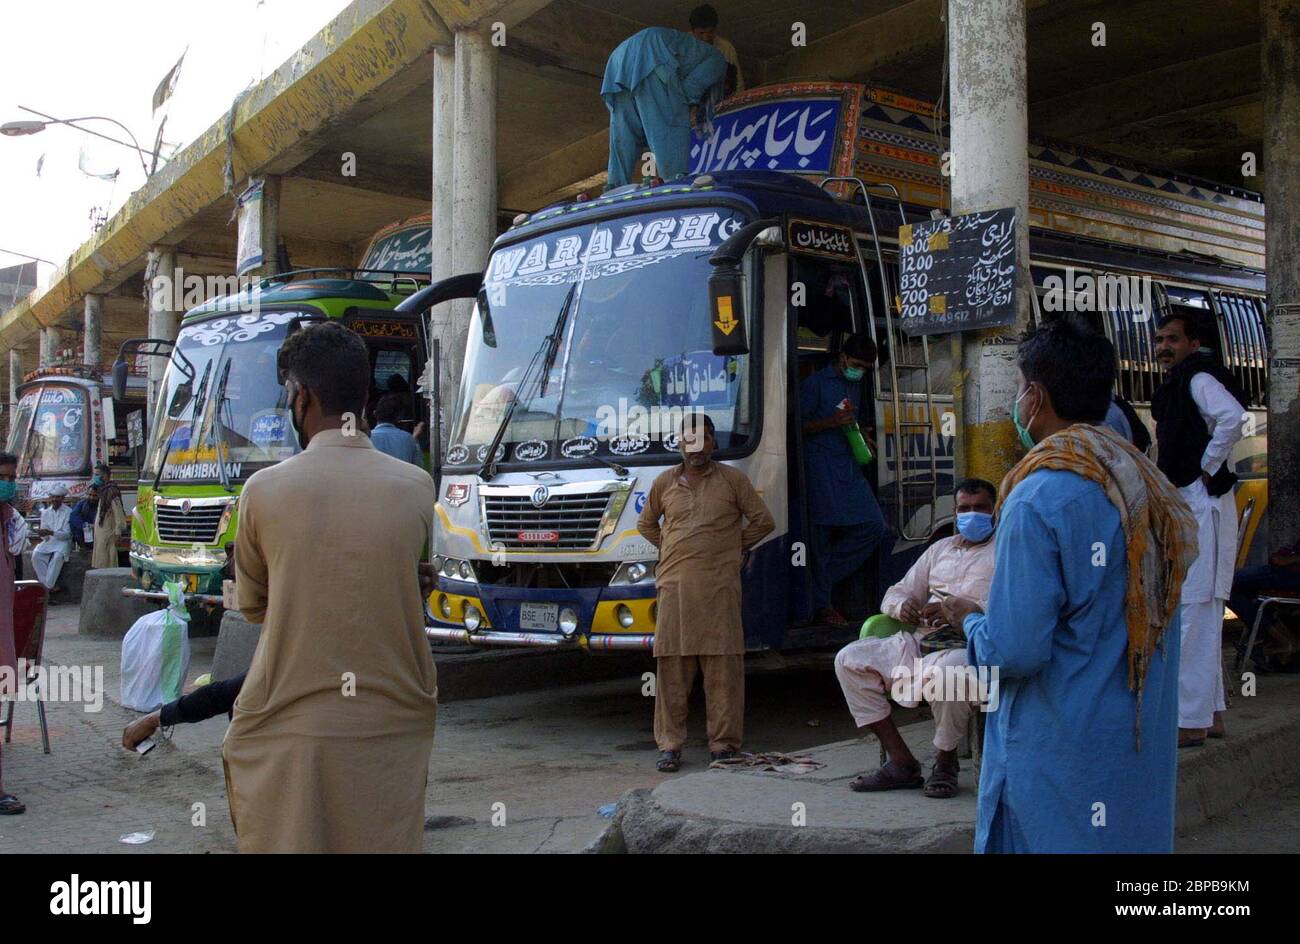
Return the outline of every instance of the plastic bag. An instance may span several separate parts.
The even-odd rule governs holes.
[[[184,686],[190,658],[190,649],[187,624],[190,617],[185,608],[185,598],[178,583],[168,583],[164,586],[170,596],[167,608],[145,616],[136,621],[123,640],[121,666],[122,705],[130,709],[149,712],[179,698]]]

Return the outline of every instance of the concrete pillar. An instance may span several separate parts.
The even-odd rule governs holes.
[[[176,339],[180,314],[177,304],[182,297],[182,273],[177,271],[176,254],[174,247],[155,247],[150,250],[146,271],[148,283],[146,290],[148,310],[147,337],[171,340]],[[148,376],[147,422],[152,423],[158,391],[168,360],[160,357],[150,357],[147,364]]]
[[[454,75],[454,189],[452,201],[452,223],[455,236],[452,248],[452,268],[457,273],[483,271],[496,233],[497,168],[496,153],[497,48],[493,46],[488,31],[458,31],[455,35]],[[444,375],[443,401],[449,410],[454,403],[460,376],[472,302],[466,299],[449,306],[451,320],[439,323],[436,336],[442,341]]]
[[[83,364],[88,367],[96,368],[100,366],[102,343],[102,323],[103,295],[91,293],[85,296],[84,303]]]
[[[8,365],[9,394],[8,401],[8,419],[6,425],[6,441],[11,430],[14,417],[16,416],[19,399],[18,394],[18,388],[22,381],[23,374],[21,353],[17,350],[12,348],[9,352]]]
[[[962,366],[957,382],[963,422],[957,448],[961,473],[997,483],[1021,455],[1009,416],[1016,390],[1015,350],[1018,336],[1032,321],[1028,212],[1028,137],[1025,0],[949,0],[949,79],[951,91],[952,209],[954,214],[1009,207],[1016,209],[1017,318],[1010,326],[963,335]]]
[[[453,255],[454,238],[453,207],[455,190],[454,167],[455,107],[455,53],[453,47],[439,47],[434,50],[433,70],[431,252],[432,256],[431,277],[434,282],[455,274]],[[447,391],[456,387],[460,372],[453,375],[449,365],[448,338],[456,336],[453,305],[443,303],[430,312],[429,338],[440,338],[443,345],[440,374],[443,410],[435,420],[441,422],[445,441],[447,416],[453,405],[447,400]]]
[[[1296,147],[1300,139],[1300,0],[1261,0],[1261,58],[1264,112],[1263,131],[1263,160],[1266,224],[1266,272],[1271,330],[1268,430],[1268,467],[1270,500],[1268,508],[1269,551],[1276,551],[1300,539],[1300,493],[1300,148]]]
[[[41,329],[40,342],[40,368],[49,367],[55,363],[62,344],[61,332],[58,328],[46,326]]]

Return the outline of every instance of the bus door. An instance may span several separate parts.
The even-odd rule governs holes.
[[[375,409],[381,398],[390,395],[399,396],[403,408],[395,425],[411,433],[423,422],[426,435],[421,442],[421,448],[427,453],[428,407],[427,399],[419,392],[420,380],[428,360],[425,324],[422,317],[385,310],[352,309],[344,316],[343,323],[361,336],[365,341],[369,352],[371,372],[366,421],[373,427]]]
[[[792,540],[802,540],[809,550],[810,566],[821,566],[814,558],[808,478],[805,466],[806,453],[802,428],[800,388],[813,374],[836,364],[846,337],[865,328],[864,285],[856,258],[798,253],[796,240],[791,239],[788,269],[791,325],[794,336],[792,373],[797,386],[790,398],[788,473]],[[831,604],[854,625],[874,613],[878,601],[875,558],[833,588]],[[871,372],[862,380],[860,425],[869,442],[875,439]],[[862,470],[875,492],[873,465]],[[808,608],[811,612],[811,587],[806,587]],[[807,580],[808,568],[802,568]]]

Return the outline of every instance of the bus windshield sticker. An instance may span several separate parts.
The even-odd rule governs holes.
[[[453,465],[458,465],[465,464],[469,458],[469,448],[462,444],[457,444],[449,449],[446,455],[446,463]]]
[[[256,415],[251,422],[250,438],[253,443],[260,446],[277,445],[283,444],[287,440],[288,426],[285,413],[279,410],[269,410]]]
[[[560,453],[565,458],[586,458],[595,454],[599,448],[599,444],[597,440],[591,437],[582,436],[568,439],[561,444]]]
[[[734,377],[736,366],[734,357],[723,355],[715,355],[710,351],[695,351],[665,361],[661,375],[663,384],[662,403],[666,406],[730,406],[730,380]]]
[[[648,451],[650,444],[650,439],[648,435],[628,435],[616,437],[609,442],[609,451],[615,455],[624,457],[636,455]]]
[[[514,457],[516,461],[531,462],[540,460],[546,457],[549,452],[549,444],[541,440],[534,439],[522,442],[515,446]]]
[[[494,287],[501,284],[515,285],[566,284],[575,281],[586,265],[585,280],[591,280],[616,275],[683,255],[715,248],[739,229],[743,221],[739,214],[714,210],[691,210],[648,217],[635,217],[573,231],[562,231],[499,250],[491,259],[485,279],[493,305],[500,305],[505,297]]]

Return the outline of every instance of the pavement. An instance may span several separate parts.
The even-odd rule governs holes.
[[[811,772],[790,773],[749,768],[713,768],[677,776],[650,790],[635,790],[622,799],[611,827],[591,849],[602,852],[861,853],[970,852],[974,842],[977,772],[971,760],[962,761],[959,796],[948,800],[933,800],[914,790],[860,795],[849,790],[848,782],[878,759],[879,744],[871,734],[799,752],[799,756],[825,765]],[[1252,798],[1285,788],[1300,770],[1300,675],[1257,675],[1257,695],[1235,697],[1227,716],[1229,736],[1197,748],[1180,750],[1176,826],[1182,838],[1218,817],[1240,812]],[[901,729],[906,742],[928,770],[932,755],[933,721],[924,720]]]
[[[653,667],[647,660],[589,665],[583,671],[610,677],[584,682],[570,659],[491,652],[438,654],[443,692],[426,797],[425,852],[736,851],[970,851],[973,833],[975,770],[964,760],[959,797],[946,801],[927,800],[918,791],[860,796],[847,790],[847,779],[875,764],[879,747],[873,738],[858,739],[826,659],[769,654],[747,661],[747,742],[755,748],[811,756],[826,766],[804,776],[709,770],[700,691],[695,694],[683,773],[668,776],[654,770],[653,707],[641,674]],[[24,816],[0,817],[0,852],[120,853],[187,852],[224,853],[237,850],[225,795],[220,751],[226,718],[181,726],[144,757],[121,749],[121,731],[138,713],[120,707],[120,641],[77,635],[78,607],[70,604],[50,607],[45,664],[101,668],[104,698],[96,711],[66,701],[48,704],[52,754],[43,755],[34,705],[17,703],[12,743],[3,746],[4,784],[29,806]],[[1270,815],[1297,820],[1300,796],[1270,794],[1292,782],[1300,752],[1300,676],[1260,675],[1256,697],[1238,698],[1229,714],[1230,738],[1180,754],[1179,851],[1288,848]],[[905,737],[922,759],[928,758],[932,725],[924,709],[897,713]],[[216,637],[191,639],[190,683],[211,667]],[[138,846],[121,841],[134,832],[151,838]]]

